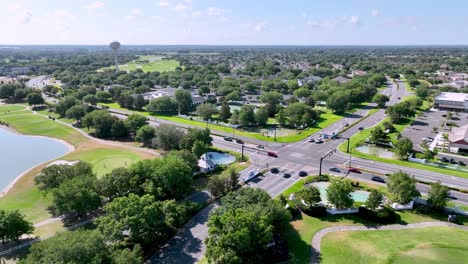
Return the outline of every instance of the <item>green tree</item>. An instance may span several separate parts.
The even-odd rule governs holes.
[[[137,94],[134,99],[133,105],[136,110],[141,111],[146,104],[146,102],[143,96],[144,95],[138,94]]]
[[[311,94],[310,90],[304,87],[303,87],[301,88],[300,88],[294,91],[294,96],[298,98],[308,98]]]
[[[414,152],[413,151],[413,145],[412,141],[408,138],[402,138],[396,142],[394,146],[395,146],[396,153],[400,158],[401,159],[408,159],[408,153]]]
[[[137,131],[143,126],[147,124],[147,122],[146,117],[138,114],[132,114],[128,116],[128,117],[125,121],[126,124],[129,130],[133,132],[136,131]]]
[[[226,187],[226,182],[224,178],[220,175],[215,175],[211,177],[210,178],[208,182],[207,187],[207,188],[210,193],[212,197],[217,198],[224,196],[227,192]]]
[[[231,116],[230,108],[228,104],[227,103],[223,103],[219,111],[219,118],[224,121],[227,121]]]
[[[264,103],[266,103],[266,108],[268,112],[270,117],[274,117],[274,116],[277,112],[277,106],[282,99],[283,99],[283,95],[280,93],[276,91],[270,91],[272,92],[267,92],[263,93],[260,97],[260,100]]]
[[[76,231],[61,232],[46,240],[43,240],[31,246],[30,251],[26,258],[19,261],[20,264],[53,263],[73,263],[78,264],[101,263],[112,263],[119,264],[128,263],[143,264],[143,255],[140,246],[135,246],[133,250],[127,249],[118,249],[107,246],[104,237],[97,231],[93,230],[78,230]]]
[[[172,155],[179,158],[185,162],[188,166],[192,168],[193,171],[197,171],[198,169],[198,159],[191,151],[184,149],[180,150],[175,150],[171,151],[167,154],[168,156]]]
[[[111,136],[117,138],[128,136],[129,132],[125,122],[122,120],[117,118],[116,120],[115,118],[113,124],[112,122],[111,132]]]
[[[180,146],[182,149],[186,149],[191,151],[195,142],[197,141],[201,141],[207,146],[212,146],[212,143],[213,139],[211,136],[210,131],[208,128],[204,129],[196,128],[189,128],[186,133],[183,137],[180,142]]]
[[[326,99],[327,108],[328,108],[338,113],[342,113],[346,111],[349,107],[350,101],[349,102],[349,97],[346,93],[342,92],[336,92],[329,96],[327,100]]]
[[[418,97],[425,98],[429,95],[429,88],[428,90],[427,86],[423,85],[418,85],[416,88],[415,92]]]
[[[92,105],[97,105],[97,104],[99,100],[96,96],[92,94],[89,94],[87,95],[82,98],[83,102],[88,103]]]
[[[66,111],[65,115],[66,117],[71,119],[80,120],[86,115],[87,111],[87,106],[83,105],[74,105]]]
[[[76,177],[84,177],[93,176],[94,174],[92,169],[92,165],[86,162],[81,161],[74,165],[52,165],[44,168],[39,175],[34,178],[35,183],[39,190],[47,192],[59,187],[62,183],[68,180],[72,179]]]
[[[258,125],[263,126],[267,123],[269,116],[268,112],[264,107],[257,109],[257,111],[255,111],[254,116],[255,121]]]
[[[148,146],[151,145],[152,139],[156,136],[156,132],[155,128],[149,125],[145,125],[138,129],[138,130],[135,138],[138,142],[143,143],[144,146]]]
[[[448,194],[449,190],[447,186],[442,185],[440,181],[438,181],[434,183],[431,183],[431,188],[428,195],[429,196],[428,201],[430,205],[434,208],[438,209],[442,209],[446,206],[447,202]]]
[[[111,200],[115,198],[120,197],[126,196],[130,193],[137,193],[138,189],[133,188],[132,178],[131,171],[127,168],[121,167],[115,169],[98,179],[98,183],[97,184],[100,195]]]
[[[123,92],[119,97],[117,101],[121,107],[129,109],[133,108],[134,104],[134,98],[130,92]]]
[[[128,239],[125,240],[132,244],[136,244],[149,245],[154,243],[161,244],[174,233],[176,227],[170,225],[166,216],[170,213],[164,210],[164,204],[171,201],[156,201],[154,197],[149,195],[139,196],[132,194],[127,195],[129,196],[117,198],[104,206],[106,214],[96,220],[98,229],[103,233],[107,240],[114,241],[124,241],[125,232],[128,232]],[[182,204],[176,207],[182,207]]]
[[[236,168],[231,166],[232,167],[229,167],[227,171],[226,184],[226,189],[229,191],[233,191],[238,189],[239,187],[240,189],[239,179],[240,175],[237,171]]]
[[[387,137],[387,135],[380,126],[376,126],[375,128],[371,130],[369,140],[373,143],[375,144],[381,142],[386,141]]]
[[[405,172],[399,171],[401,172],[394,173],[389,176],[389,181],[387,184],[389,190],[393,195],[393,200],[401,204],[407,204],[415,198],[420,196],[419,192],[416,188],[416,179]]]
[[[178,157],[172,156],[168,156],[161,160],[156,172],[162,179],[165,189],[168,196],[178,198],[182,197],[190,191],[192,187],[193,180],[191,167]]]
[[[199,158],[204,154],[206,153],[207,149],[205,143],[201,141],[196,141],[193,146],[192,151],[194,155],[198,158]]]
[[[108,111],[104,110],[95,110],[85,115],[82,120],[84,126],[88,128],[94,128],[95,130],[94,132],[97,137],[101,138],[105,138],[110,137],[112,133],[111,132],[112,126],[115,120],[115,119]]]
[[[154,148],[160,148],[167,151],[169,150],[178,149],[180,144],[180,142],[184,135],[182,131],[177,128],[176,126],[172,125],[163,124],[155,128],[155,135],[156,135],[152,142],[152,144]]]
[[[308,205],[311,206],[320,202],[321,201],[320,192],[318,188],[315,186],[312,185],[305,187],[296,194]]]
[[[164,96],[151,100],[147,106],[147,110],[153,113],[173,113],[177,111],[178,107],[177,102],[170,97],[168,96]]]
[[[81,103],[76,97],[72,96],[66,96],[58,102],[54,107],[56,112],[62,117],[64,117],[66,113],[66,111],[72,107],[73,106]]]
[[[178,106],[178,110],[180,114],[187,114],[190,110],[192,106],[192,97],[189,91],[177,89],[175,93],[175,98]]]
[[[106,91],[97,91],[96,95],[99,101],[102,102],[106,102],[112,99],[112,94],[110,92]]]
[[[254,113],[255,107],[251,105],[243,105],[240,110],[239,117],[239,122],[242,126],[246,126],[250,124],[255,122],[255,115]]]
[[[385,108],[386,103],[390,101],[390,99],[387,95],[381,94],[377,94],[372,98],[372,102],[376,103],[379,108]]]
[[[27,234],[32,234],[34,227],[31,223],[25,220],[23,215],[20,214],[18,210],[10,211],[0,210],[0,237],[3,243],[8,240],[17,242],[22,235]]]
[[[32,106],[44,104],[44,100],[41,95],[42,94],[36,93],[31,93],[27,95],[27,103]]]
[[[57,213],[62,214],[68,214],[75,213],[80,216],[84,216],[88,213],[100,207],[102,202],[96,187],[97,181],[96,177],[94,176],[75,177],[62,183],[59,187],[52,190],[52,203]]]
[[[197,115],[202,117],[205,120],[209,120],[213,117],[211,116],[218,113],[218,111],[215,105],[214,104],[206,103],[207,104],[202,104],[198,105],[196,109],[196,113]]]
[[[366,205],[369,209],[374,210],[375,210],[380,206],[382,202],[384,197],[383,196],[378,190],[374,189],[372,189],[367,200],[366,201]]]
[[[348,208],[348,207],[352,206],[353,202],[354,202],[351,196],[351,191],[352,193],[353,189],[349,181],[345,180],[335,180],[337,181],[332,181],[332,182],[327,189],[327,200],[337,208],[340,209]]]

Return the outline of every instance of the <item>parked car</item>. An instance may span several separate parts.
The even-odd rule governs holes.
[[[278,158],[278,157],[277,153],[273,152],[267,152],[267,154],[268,156]]]
[[[374,181],[382,183],[385,183],[385,181],[382,177],[374,175],[375,176],[372,176],[371,180]]]
[[[452,158],[448,161],[452,164],[457,164],[457,162]]]
[[[304,177],[308,175],[309,174],[305,171],[299,171],[298,175],[301,177]]]
[[[449,160],[445,157],[443,157],[439,160],[442,162],[449,162]]]
[[[349,172],[357,173],[361,173],[361,171],[359,169],[351,167],[352,168],[347,169],[349,170]]]
[[[426,137],[422,139],[424,141],[431,142],[435,141],[433,139],[429,137]]]
[[[229,137],[224,137],[224,140],[227,141],[233,141],[233,138]]]
[[[285,178],[290,178],[291,176],[291,174],[289,173],[284,173],[283,176]]]
[[[466,164],[462,161],[458,161],[458,164],[461,166],[466,166]]]
[[[270,172],[275,174],[279,173],[279,169],[275,167],[274,167],[270,169]]]
[[[234,140],[236,141],[236,143],[244,145],[242,144],[244,144],[243,140],[239,139]]]
[[[315,142],[315,139],[312,137],[310,137],[308,141],[309,142]]]
[[[328,170],[339,173],[341,172],[339,168],[333,167]]]
[[[264,149],[264,146],[262,145],[257,145],[256,147],[260,149]]]

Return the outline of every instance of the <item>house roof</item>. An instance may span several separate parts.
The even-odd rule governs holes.
[[[449,135],[449,140],[451,143],[464,144],[468,144],[468,125],[467,125],[460,127],[456,127],[452,129],[452,131]]]
[[[340,76],[333,78],[332,80],[337,82],[341,84],[344,83],[351,81],[350,80],[350,79]]]
[[[446,92],[442,92],[440,95],[435,98],[435,100],[443,101],[462,102],[468,101],[468,94],[466,93],[460,93]]]
[[[198,161],[198,167],[205,169],[210,169],[215,167],[216,165],[216,163],[210,159],[206,159],[206,155],[204,154],[203,154]]]

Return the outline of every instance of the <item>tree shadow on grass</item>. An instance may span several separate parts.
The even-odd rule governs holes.
[[[286,234],[286,239],[288,244],[289,256],[289,261],[286,263],[310,263],[311,259],[315,259],[322,260],[318,252],[312,250],[311,243],[313,241],[304,241],[298,231],[291,225]],[[316,261],[312,263],[317,263]]]

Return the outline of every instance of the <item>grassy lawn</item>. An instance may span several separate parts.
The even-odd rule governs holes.
[[[20,105],[0,105],[0,113],[3,113],[11,111],[15,111],[23,109],[24,109],[26,108]]]
[[[123,108],[117,103],[103,103],[99,105],[104,105],[114,109],[135,113],[146,116],[152,116],[159,119],[170,121],[192,126],[203,128],[207,127],[215,131],[219,131],[232,134],[234,129],[236,135],[252,138],[269,142],[275,142],[273,137],[265,136],[259,133],[242,130],[213,124],[208,124],[204,122],[182,118],[177,116],[159,115],[155,115],[145,111],[136,111]],[[297,130],[297,133],[285,136],[277,136],[276,142],[288,143],[300,141],[321,130],[344,118],[345,114],[338,115],[329,110],[321,109],[322,113],[316,126],[302,130]],[[350,113],[356,111],[357,107],[349,111]],[[377,109],[371,109],[370,111],[374,114]]]
[[[119,167],[129,165],[139,160],[156,157],[146,152],[130,150],[126,148],[116,147],[102,144],[88,139],[72,128],[63,125],[41,116],[35,115],[28,111],[28,113],[19,115],[13,112],[7,115],[1,116],[0,120],[4,121],[9,123],[11,127],[24,134],[47,136],[62,139],[74,145],[76,150],[58,159],[71,161],[76,160],[82,160],[92,164],[95,172],[99,177],[113,169]],[[46,208],[51,204],[50,197],[43,196],[34,185],[34,177],[47,165],[43,164],[32,169],[25,174],[6,195],[0,198],[0,209],[13,210],[17,209],[26,216],[26,219],[35,223],[51,217]]]
[[[119,70],[130,71],[134,71],[141,68],[144,72],[155,72],[153,71],[163,72],[174,71],[178,67],[180,67],[180,62],[175,60],[164,60],[160,57],[148,55],[144,56],[140,56],[140,60],[149,61],[141,63],[136,60],[128,62],[129,63],[119,65]],[[109,67],[99,69],[102,70],[114,69],[114,65]]]
[[[368,231],[346,232],[335,232],[327,234],[322,241],[322,263],[433,263],[463,263],[468,257],[468,247],[465,242],[468,241],[468,231],[447,227],[439,227],[437,228],[423,228],[394,231]]]
[[[301,218],[291,222],[291,227],[286,238],[291,257],[290,263],[309,263],[311,255],[311,245],[312,237],[320,230],[328,227],[346,225],[358,225],[375,226],[375,223],[365,220],[355,215],[330,215],[321,218],[311,217],[302,213]],[[442,221],[446,220],[446,215],[437,215],[439,214],[427,215],[420,214],[413,211],[401,211],[397,213],[400,219],[399,221],[401,224],[431,221]],[[287,197],[292,193],[299,191],[303,186],[303,180],[301,180],[283,192],[282,194]],[[360,261],[348,262],[332,261],[326,263],[375,263],[373,262],[358,262]],[[376,186],[363,182],[359,182],[361,186],[372,188]],[[465,225],[467,223],[467,219],[463,218],[461,220]],[[385,192],[382,188],[378,188],[380,191]],[[433,229],[438,230],[438,228],[434,228]]]

